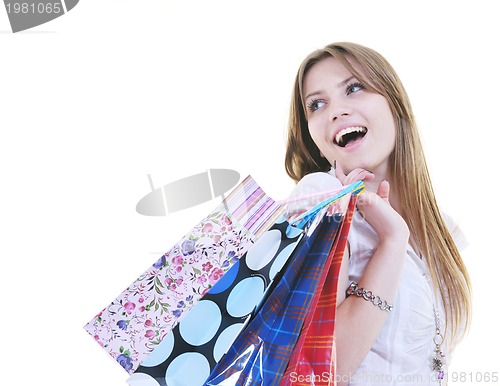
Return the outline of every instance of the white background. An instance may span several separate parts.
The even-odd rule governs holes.
[[[157,187],[209,168],[230,168],[252,176],[274,199],[285,199],[293,186],[283,169],[284,141],[288,104],[295,72],[304,55],[333,41],[353,41],[377,49],[395,66],[410,95],[422,134],[436,193],[442,208],[457,219],[471,244],[464,254],[474,285],[474,320],[470,335],[457,349],[451,371],[465,372],[474,379],[451,384],[488,384],[474,380],[486,372],[500,371],[496,352],[499,347],[497,277],[499,267],[494,220],[498,215],[497,192],[500,68],[497,51],[499,31],[494,1],[289,1],[285,2],[259,1],[83,0],[67,15],[23,33],[12,34],[5,11],[0,12],[0,223],[2,376],[15,385],[42,384],[124,386],[127,375],[81,327],[97,313],[218,203],[219,199],[160,219],[136,214],[134,205],[151,189],[146,175],[150,172]]]

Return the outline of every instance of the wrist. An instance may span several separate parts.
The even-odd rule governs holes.
[[[379,247],[392,251],[397,252],[397,251],[406,252],[407,247],[409,240],[409,232],[400,231],[402,232],[395,232],[382,236],[379,235],[380,238]]]
[[[401,218],[402,219],[395,224],[390,224],[393,226],[387,226],[383,227],[381,232],[377,232],[379,236],[380,242],[396,244],[402,244],[406,246],[408,244],[410,235],[409,229],[405,221]]]

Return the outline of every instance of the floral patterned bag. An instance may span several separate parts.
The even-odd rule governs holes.
[[[162,342],[167,335],[221,278],[277,220],[283,214],[284,208],[266,195],[250,176],[239,184],[220,205],[145,271],[113,301],[85,325],[84,329],[131,375]]]

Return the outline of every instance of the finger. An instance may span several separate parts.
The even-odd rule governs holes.
[[[340,180],[343,185],[348,185],[356,181],[361,181],[359,180],[365,181],[374,179],[374,174],[366,170],[361,168],[357,168],[353,170],[346,175],[343,169],[341,164],[335,161],[334,165],[336,177]]]
[[[361,180],[365,181],[374,179],[375,175],[373,173],[363,169],[361,169],[361,170],[358,175],[357,174],[356,180]]]
[[[340,181],[343,185],[346,185],[346,177],[347,177],[344,172],[342,167],[339,162],[335,161],[334,162],[335,174],[336,176]]]
[[[382,199],[388,203],[389,203],[390,185],[388,181],[387,180],[383,180],[379,185],[377,191],[377,195],[379,195]]]
[[[352,182],[359,181],[368,181],[374,179],[375,175],[372,173],[364,169],[358,168],[356,168],[347,175],[346,180],[347,184],[354,183]]]

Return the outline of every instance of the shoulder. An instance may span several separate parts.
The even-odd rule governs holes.
[[[316,172],[305,175],[297,184],[296,189],[302,193],[323,192],[327,193],[329,190],[340,189],[342,188],[342,184],[337,178],[336,176],[330,173],[322,172]]]
[[[297,184],[287,200],[285,211],[285,217],[290,219],[307,211],[319,203],[330,197],[335,192],[342,189],[342,185],[336,177],[330,174],[323,172],[315,172],[304,176]]]
[[[453,217],[446,213],[442,212],[441,211],[441,215],[458,249],[461,251],[468,246],[468,242],[465,235],[462,231],[457,221]]]

